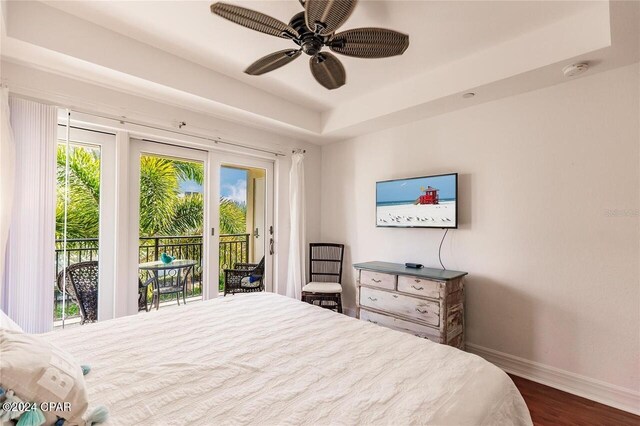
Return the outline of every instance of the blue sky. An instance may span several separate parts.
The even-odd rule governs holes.
[[[220,172],[221,180],[221,185],[220,189],[222,197],[244,204],[247,202],[247,183],[248,171],[240,169],[226,167],[222,167]]]
[[[383,182],[377,183],[376,189],[377,195],[377,202],[395,202],[415,200],[422,194],[419,188],[424,187],[431,186],[440,190],[439,195],[441,199],[451,199],[455,197],[456,188],[455,187],[455,176],[449,175],[447,176],[441,176],[426,178],[400,180],[388,182]]]
[[[247,170],[226,167],[222,167],[220,173],[221,181],[221,185],[220,189],[222,198],[223,197],[246,205],[247,189]],[[191,180],[180,182],[180,192],[194,192],[203,193],[203,188],[197,182]]]

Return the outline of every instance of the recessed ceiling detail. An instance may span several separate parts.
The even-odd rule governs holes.
[[[301,22],[295,25],[275,19],[259,23],[271,37],[210,14],[211,1],[43,1],[2,1],[3,27],[1,53],[3,63],[9,62],[133,95],[311,142],[325,143],[403,124],[520,93],[571,81],[560,72],[564,65],[588,62],[589,72],[574,76],[572,80],[639,61],[640,53],[640,2],[596,1],[545,2],[535,1],[501,2],[492,1],[454,2],[444,1],[362,1],[354,3],[329,22],[322,7],[312,13],[313,32],[299,3],[293,0],[268,1],[232,0],[237,5],[273,17],[287,18],[297,15]],[[369,61],[360,59],[345,41],[360,43],[360,28],[391,28],[409,33],[412,46],[401,55]],[[3,69],[3,80],[35,97],[40,90],[63,95],[65,90],[11,71],[17,67]],[[291,40],[306,31],[334,42],[321,48],[322,60],[301,64],[302,46]],[[314,25],[324,19],[328,28],[338,28],[334,36]],[[339,90],[326,90],[317,80],[328,86],[339,86],[348,80]],[[470,91],[479,94],[471,100],[461,96]],[[374,57],[375,50],[359,50],[367,57]],[[306,48],[311,53],[315,47],[312,42]],[[91,97],[86,104],[100,103]]]

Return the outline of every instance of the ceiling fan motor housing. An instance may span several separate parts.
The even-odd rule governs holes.
[[[308,55],[313,56],[320,52],[325,42],[325,37],[316,34],[307,27],[305,20],[304,12],[300,12],[292,17],[289,25],[297,31],[300,36],[297,40],[293,40],[300,45],[304,53]]]

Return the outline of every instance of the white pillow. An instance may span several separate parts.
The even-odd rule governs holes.
[[[10,330],[23,332],[23,329],[4,313],[4,311],[0,310],[0,328]]]
[[[58,417],[66,419],[65,424],[82,425],[96,423],[96,411],[87,419],[83,418],[88,406],[88,400],[82,368],[69,353],[49,343],[40,336],[0,328],[0,384],[6,392],[6,397],[16,397],[25,402],[36,403],[37,408],[43,403],[53,403],[53,407],[40,411],[47,425],[53,425]],[[0,422],[15,418],[22,413],[5,409],[4,404],[0,410]],[[102,409],[101,415],[106,418],[106,410]]]

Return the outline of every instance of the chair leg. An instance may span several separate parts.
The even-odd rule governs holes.
[[[186,291],[183,290],[182,294],[183,296],[183,302],[186,306]]]
[[[338,295],[337,312],[342,314],[343,312],[342,303],[341,294]]]
[[[178,291],[176,294],[177,305],[179,306],[180,304],[179,300],[180,296],[180,294]]]

